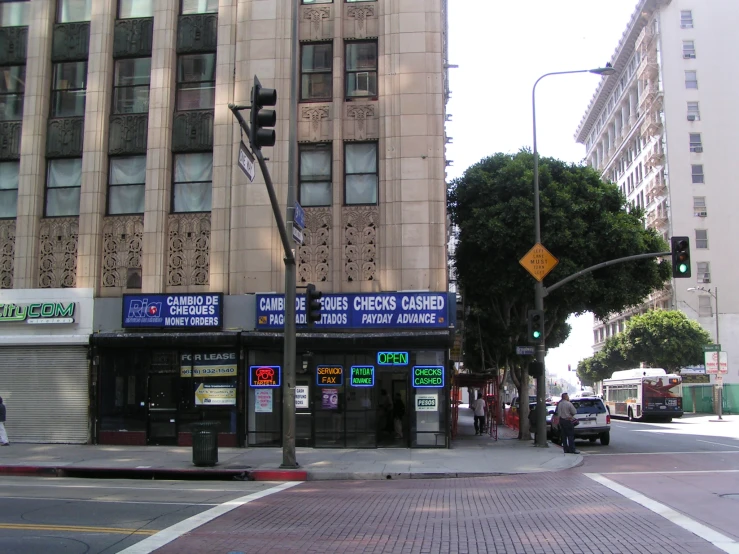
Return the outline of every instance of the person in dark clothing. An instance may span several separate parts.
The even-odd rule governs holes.
[[[6,407],[3,402],[2,398],[0,396],[0,446],[9,446],[9,441],[5,427],[6,415]]]
[[[394,424],[395,438],[403,439],[403,418],[405,414],[405,407],[401,397],[400,393],[396,393],[393,400],[393,420]]]

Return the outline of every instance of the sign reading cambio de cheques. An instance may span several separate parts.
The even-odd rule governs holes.
[[[449,305],[447,293],[419,292],[421,293],[372,293],[350,294],[324,294],[322,298],[321,320],[315,324],[315,328],[333,329],[400,328],[445,328],[449,326]],[[281,329],[284,325],[284,294],[257,294],[257,328],[266,330],[273,329]],[[296,300],[296,325],[306,325],[306,308],[305,295],[297,295]]]
[[[123,295],[123,328],[218,328],[222,327],[223,294],[219,293],[206,294],[155,294]]]

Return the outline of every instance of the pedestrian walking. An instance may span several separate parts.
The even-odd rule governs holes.
[[[9,441],[7,433],[5,428],[6,414],[6,407],[3,402],[3,400],[0,396],[0,446],[9,446]]]
[[[395,393],[393,401],[393,416],[395,436],[396,439],[403,439],[403,418],[405,414],[405,406],[402,400],[400,393]]]
[[[485,402],[482,396],[482,392],[478,392],[478,396],[473,405],[474,413],[474,421],[475,435],[482,435],[484,431],[485,409]]]
[[[562,441],[562,446],[565,453],[579,454],[580,452],[575,448],[574,439],[574,422],[577,411],[573,404],[569,400],[569,395],[565,392],[557,406],[557,414],[559,418],[560,433]]]

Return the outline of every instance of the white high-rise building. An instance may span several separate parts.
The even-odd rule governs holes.
[[[739,204],[739,190],[736,180],[739,145],[739,111],[736,100],[739,87],[739,74],[729,68],[739,45],[732,37],[739,17],[739,3],[734,0],[640,0],[610,61],[617,73],[600,83],[576,132],[576,140],[586,146],[586,162],[600,171],[604,177],[618,184],[631,206],[645,208],[647,224],[669,240],[673,236],[689,236],[691,251],[691,278],[675,279],[663,290],[655,291],[641,307],[616,315],[607,321],[596,321],[594,328],[594,350],[601,349],[606,339],[623,330],[626,321],[633,315],[654,308],[678,309],[700,323],[715,339],[717,333],[729,357],[729,374],[724,381],[739,382],[739,349],[733,347],[739,337],[739,292],[734,285],[738,267],[735,261],[737,226],[733,208]]]

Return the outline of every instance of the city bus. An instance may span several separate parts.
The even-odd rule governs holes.
[[[639,368],[627,370],[617,371],[613,373],[611,378],[603,380],[603,399],[611,415],[618,417],[627,417],[630,421],[650,418],[668,420],[681,417],[683,413],[682,402],[682,380],[680,375],[674,374],[668,374],[663,368]]]

